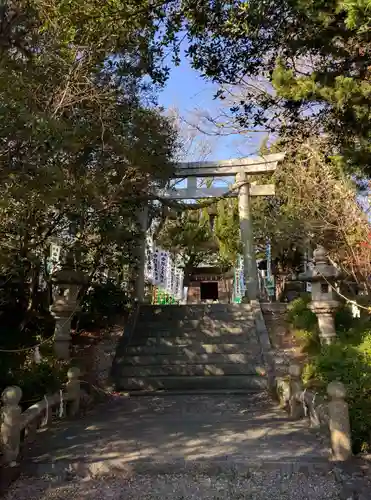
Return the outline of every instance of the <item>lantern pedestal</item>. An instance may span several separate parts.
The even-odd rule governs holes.
[[[71,327],[72,318],[77,309],[61,311],[57,312],[51,309],[51,313],[55,319],[54,342],[54,351],[58,359],[70,360]]]
[[[318,324],[320,332],[320,339],[322,344],[326,345],[330,344],[334,342],[336,338],[335,321],[335,313],[339,306],[339,301],[324,301],[322,302],[318,301],[314,301],[308,306],[316,315],[318,320]]]
[[[78,294],[81,287],[85,282],[86,277],[82,272],[74,270],[68,264],[52,276],[53,285],[53,303],[50,308],[50,312],[56,321],[55,328],[55,333],[54,348],[56,355],[59,359],[70,360],[71,326],[72,318],[80,309],[78,302]]]

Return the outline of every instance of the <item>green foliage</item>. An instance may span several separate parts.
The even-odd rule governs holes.
[[[32,402],[42,400],[45,394],[52,394],[59,390],[66,381],[66,374],[68,369],[67,365],[58,362],[51,358],[44,358],[40,364],[30,363],[25,366],[15,374],[15,383],[20,386],[23,394],[22,401],[26,407],[30,406]]]
[[[104,283],[97,283],[93,284],[84,297],[81,305],[83,314],[82,313],[83,323],[79,321],[79,328],[85,327],[87,321],[94,322],[95,326],[99,325],[108,321],[114,321],[119,315],[123,316],[127,310],[130,304],[130,298],[125,290],[113,280],[109,280]]]
[[[287,319],[291,326],[293,334],[299,343],[303,352],[310,353],[318,352],[320,346],[318,326],[316,315],[307,307],[311,299],[310,294],[302,294],[304,295],[294,300],[289,304],[287,312]]]
[[[327,346],[321,346],[318,337],[318,330],[316,316],[307,308],[311,297],[307,295],[294,300],[290,305],[287,317],[294,330],[294,333],[309,356],[303,372],[303,380],[306,385],[313,385],[321,391],[325,392],[327,384],[337,379],[346,385],[350,410],[353,446],[355,452],[369,451],[371,445],[370,441],[371,425],[371,326],[369,318],[353,319],[350,308],[344,304],[336,313],[335,322],[337,334],[337,343]]]
[[[157,236],[157,241],[162,247],[175,253],[181,256],[185,270],[185,274],[188,275],[194,265],[196,266],[208,258],[213,252],[213,240],[208,213],[204,210],[199,210],[185,211],[174,220],[166,219],[166,220],[160,232]]]
[[[305,329],[312,330],[316,328],[317,322],[317,317],[308,307],[311,300],[311,295],[307,293],[295,299],[288,305],[287,314],[287,319],[294,328]]]
[[[140,202],[149,200],[148,188],[165,185],[172,168],[171,163],[177,145],[175,129],[156,104],[154,83],[162,80],[160,39],[155,34],[155,12],[147,2],[117,1],[98,3],[94,0],[85,2],[26,0],[17,3],[17,16],[13,11],[12,2],[4,2],[0,22],[7,27],[2,30],[0,82],[0,171],[0,270],[5,280],[18,281],[22,303],[28,313],[35,310],[40,275],[44,274],[45,260],[49,253],[50,237],[57,238],[74,251],[78,265],[92,278],[99,268],[122,269],[123,263],[135,260],[135,243],[139,234],[135,215]]]
[[[255,198],[253,205],[253,218],[255,235],[259,243],[269,236],[272,247],[272,257],[276,260],[280,272],[295,271],[301,266],[303,253],[321,243],[325,247],[331,259],[338,264],[347,275],[352,276],[354,280],[368,288],[370,271],[370,249],[363,244],[367,240],[370,229],[369,222],[360,198],[357,183],[342,172],[336,158],[326,156],[332,148],[331,140],[322,136],[318,138],[311,136],[304,141],[302,136],[287,145],[285,158],[269,181],[276,185],[276,196],[268,198]],[[275,153],[283,144],[279,141],[268,150],[264,147],[261,154]]]
[[[22,390],[22,398],[21,402],[25,409],[35,402],[42,400],[45,394],[52,394],[59,390],[66,381],[66,375],[68,368],[67,363],[56,360],[51,348],[45,345],[41,347],[42,359],[40,364],[35,363],[33,357],[33,351],[11,355],[2,353],[1,358],[1,376],[2,388],[12,385],[18,385]],[[9,356],[13,359],[13,363],[11,363]]]
[[[324,390],[329,381],[340,380],[347,388],[347,399],[349,404],[352,434],[354,452],[370,451],[371,413],[371,334],[368,330],[364,335],[362,342],[356,346],[341,342],[328,346],[324,346],[319,354],[311,359],[305,368],[303,376],[305,384],[315,380]]]
[[[221,200],[217,203],[217,214],[214,225],[214,233],[218,241],[219,247],[219,258],[228,266],[233,266],[237,261],[238,255],[242,253],[240,233],[240,226],[237,200],[229,199]]]
[[[166,220],[157,238],[160,245],[167,249],[181,254],[187,268],[186,275],[190,268],[204,262],[211,261],[222,268],[227,269],[235,265],[238,255],[241,251],[240,230],[239,224],[238,207],[236,200],[224,199],[219,201],[214,205],[201,208],[204,200],[200,200],[200,209],[185,211],[175,220]]]
[[[188,53],[195,67],[214,82],[224,85],[218,95],[225,98],[229,91],[228,84],[240,84],[241,80],[249,82],[241,98],[236,100],[232,110],[241,126],[249,129],[258,127],[281,136],[287,146],[296,136],[307,137],[309,133],[321,134],[325,131],[330,136],[335,153],[342,157],[342,166],[349,169],[369,173],[371,161],[371,128],[370,124],[371,94],[370,71],[370,0],[291,1],[257,0],[242,1],[238,0],[215,2],[195,2],[184,0],[183,5],[185,24],[188,29],[189,45]],[[263,77],[269,84],[261,88],[260,83]]]
[[[163,14],[159,6],[145,0],[76,1],[66,0],[21,0],[2,2],[0,8],[0,269],[1,280],[0,313],[9,321],[2,321],[0,332],[0,347],[16,348],[33,345],[37,337],[43,338],[49,335],[49,313],[51,285],[47,259],[50,253],[50,239],[54,238],[73,253],[76,267],[85,271],[90,281],[102,270],[110,270],[110,275],[119,276],[125,264],[135,264],[139,231],[136,215],[139,206],[148,200],[154,212],[156,207],[151,200],[150,189],[163,186],[168,180],[177,143],[175,129],[156,104],[157,86],[164,84],[168,70],[163,65],[162,36],[156,31]],[[0,362],[1,382],[21,383],[27,395],[33,391],[42,397],[48,384],[52,390],[56,381],[54,361],[43,362],[40,366],[31,366],[23,355],[3,355]],[[101,313],[106,314],[121,302],[110,289],[107,303],[102,302]],[[97,298],[90,298],[93,311],[98,312]]]

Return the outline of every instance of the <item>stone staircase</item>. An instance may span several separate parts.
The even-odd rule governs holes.
[[[169,391],[261,391],[267,387],[266,370],[263,361],[261,348],[254,324],[251,308],[246,304],[211,304],[213,305],[171,306],[141,306],[130,339],[124,337],[115,360],[113,374],[116,390],[129,392],[162,390]]]
[[[199,499],[219,498],[232,499],[253,498],[257,500],[307,500],[370,499],[370,467],[362,462],[345,468],[331,461],[329,433],[309,427],[307,419],[293,420],[268,396],[266,378],[257,374],[262,367],[263,354],[267,358],[267,343],[260,332],[260,342],[255,330],[263,331],[255,314],[255,329],[252,310],[246,305],[206,305],[202,306],[144,306],[132,319],[117,351],[112,374],[121,393],[112,392],[107,399],[80,418],[56,420],[48,429],[42,428],[24,450],[22,465],[23,475],[13,486],[4,500],[63,500],[67,497],[91,500],[98,498]],[[162,389],[163,393],[145,394]],[[130,397],[141,393],[144,397]]]

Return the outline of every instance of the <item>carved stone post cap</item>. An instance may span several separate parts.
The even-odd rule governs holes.
[[[346,389],[343,383],[339,381],[334,381],[330,383],[329,383],[327,387],[327,392],[331,399],[345,399],[346,397]]]
[[[6,405],[17,406],[19,403],[22,397],[22,391],[20,387],[16,386],[7,386],[3,391],[1,395],[1,399],[2,399],[4,405]]]
[[[69,381],[70,380],[78,379],[81,373],[80,369],[77,367],[73,367],[69,368],[69,369],[67,373],[67,377]]]
[[[296,363],[292,363],[294,364],[290,364],[289,369],[289,375],[293,377],[298,377],[298,379],[301,375],[302,370],[300,365]]]

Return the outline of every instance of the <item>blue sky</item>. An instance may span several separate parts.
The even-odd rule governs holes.
[[[192,69],[187,59],[183,54],[181,66],[176,67],[172,67],[170,77],[166,87],[159,97],[159,104],[167,108],[173,107],[177,108],[182,116],[185,116],[197,108],[208,111],[212,116],[216,115],[218,107],[222,104],[212,98],[217,88],[216,86],[202,78],[198,72]],[[257,137],[247,141],[241,153],[241,137],[230,136],[228,137],[219,137],[213,140],[213,149],[212,153],[208,159],[213,160],[220,160],[243,156],[249,154],[255,154],[259,144],[255,141],[262,139]]]

